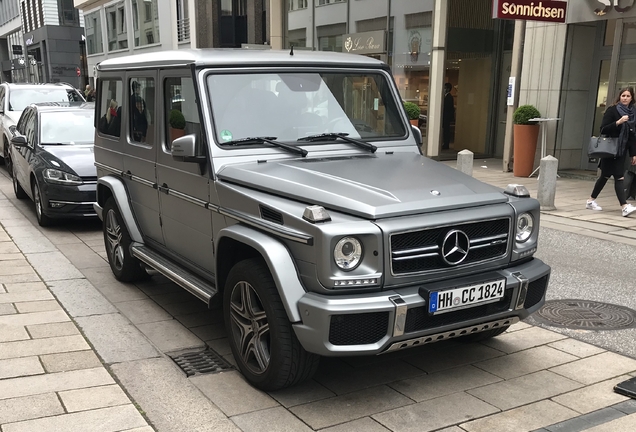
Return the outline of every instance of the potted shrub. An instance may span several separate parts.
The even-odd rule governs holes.
[[[418,127],[418,123],[420,114],[420,109],[418,105],[414,103],[406,101],[403,103],[406,112],[411,124]]]
[[[184,136],[185,134],[186,121],[181,111],[174,109],[170,111],[169,119],[170,131],[171,142],[180,137]]]
[[[540,117],[540,113],[533,105],[522,105],[517,108],[513,115],[514,130],[513,131],[513,139],[514,143],[513,156],[514,160],[513,165],[513,175],[517,177],[528,177],[532,173],[537,145],[537,141],[539,133],[539,124],[529,120]]]

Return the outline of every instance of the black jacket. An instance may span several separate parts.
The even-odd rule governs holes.
[[[616,122],[622,117],[618,111],[617,107],[613,105],[606,110],[601,124],[600,133],[610,137],[619,137],[621,128],[623,126],[627,127],[626,123],[617,127]],[[629,136],[627,144],[627,151],[630,156],[636,156],[636,136],[633,131]]]

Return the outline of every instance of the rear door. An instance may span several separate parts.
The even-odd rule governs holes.
[[[17,132],[27,138],[27,146],[23,147],[13,147],[12,156],[12,161],[16,177],[19,183],[27,193],[29,195],[33,194],[30,186],[29,175],[29,160],[33,157],[35,146],[35,131],[36,111],[32,108],[26,108],[19,121],[17,127]]]

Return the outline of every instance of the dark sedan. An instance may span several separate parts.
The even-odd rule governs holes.
[[[34,202],[38,221],[41,226],[49,226],[54,218],[80,218],[96,216],[92,205],[96,198],[96,169],[94,165],[93,145],[94,141],[94,103],[71,104],[67,103],[48,103],[46,104],[32,104],[25,109],[20,118],[11,141],[11,155],[13,175],[13,184],[16,197],[20,199],[30,197]]]

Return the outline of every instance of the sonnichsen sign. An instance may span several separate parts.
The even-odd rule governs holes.
[[[533,21],[545,21],[550,22],[565,23],[566,19],[566,11],[567,3],[564,1],[544,1],[516,0],[512,1],[508,0],[493,0],[493,18],[508,19],[521,19]]]

